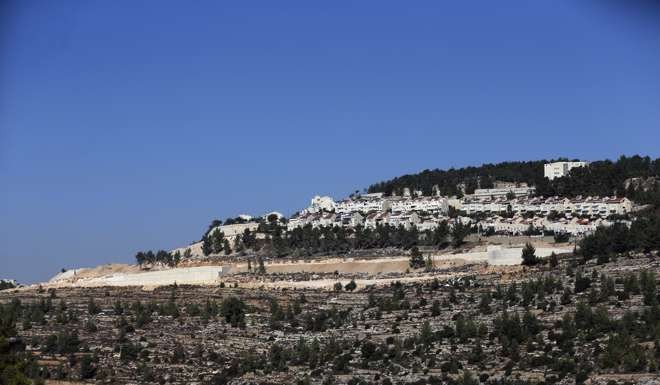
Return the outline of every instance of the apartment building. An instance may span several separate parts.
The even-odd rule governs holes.
[[[440,213],[444,214],[448,212],[448,199],[443,197],[419,197],[421,198],[403,199],[392,199],[390,204],[391,212],[406,212],[417,211],[431,213]]]
[[[365,199],[362,197],[355,199],[348,199],[340,201],[335,204],[335,213],[342,213],[361,212],[366,213],[372,211],[387,211],[390,207],[390,201],[383,199]]]
[[[511,200],[496,199],[494,200],[464,200],[459,209],[469,215],[481,213],[490,214],[496,214],[510,212],[517,214],[531,213],[541,216],[546,216],[553,212],[570,216],[581,216],[606,217],[613,215],[624,215],[631,212],[633,205],[631,201],[626,198],[610,197],[577,197],[572,199],[556,197],[544,198],[540,197],[522,198]]]
[[[415,226],[420,223],[420,219],[417,213],[413,212],[398,212],[392,213],[389,217],[389,225],[397,227],[399,226],[403,226],[406,228],[410,228],[411,226]]]
[[[569,173],[571,169],[578,167],[584,167],[588,165],[588,162],[578,161],[572,162],[558,162],[548,163],[544,165],[544,176],[551,180],[565,176]]]
[[[623,215],[632,212],[632,203],[628,198],[608,197],[601,198],[599,197],[588,197],[584,198],[580,197],[576,197],[575,199],[570,200],[572,213],[576,215],[597,216],[606,217],[610,215]]]
[[[390,214],[387,212],[373,212],[368,214],[364,222],[364,226],[368,228],[374,228],[378,225],[384,225],[389,224],[389,218]]]
[[[492,189],[475,189],[474,193],[466,196],[466,198],[480,200],[500,198],[506,198],[512,194],[516,197],[527,197],[533,195],[536,191],[535,187],[525,186],[527,185],[522,185],[518,187],[490,188]]]

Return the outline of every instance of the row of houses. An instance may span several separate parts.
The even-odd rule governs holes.
[[[601,221],[613,215],[622,215],[632,212],[633,204],[629,199],[614,197],[579,197],[571,198],[551,197],[547,198],[527,196],[532,190],[527,186],[498,186],[494,189],[477,190],[473,194],[460,199],[437,196],[429,197],[416,196],[394,197],[385,197],[382,193],[366,194],[336,202],[330,197],[315,196],[311,201],[310,206],[290,218],[287,222],[287,229],[292,230],[309,224],[314,228],[324,226],[336,226],[352,228],[359,226],[374,228],[379,225],[403,226],[407,228],[414,226],[421,231],[434,229],[440,223],[448,219],[449,208],[452,207],[467,218],[476,214],[486,215],[489,219],[482,221],[481,225],[500,233],[521,234],[527,231],[530,225],[541,230],[563,232],[577,235],[594,231]],[[218,229],[224,232],[226,237],[231,239],[246,230],[255,231],[258,225],[255,221],[245,223],[220,226]],[[554,213],[563,220],[551,221],[545,218]],[[578,217],[583,219],[570,220]],[[506,196],[501,195],[508,191]]]
[[[498,186],[494,188],[484,189],[475,189],[473,194],[466,195],[466,199],[471,200],[484,200],[502,198],[507,198],[512,196],[516,198],[527,197],[534,195],[536,188],[532,186],[528,186],[524,184]]]
[[[301,214],[312,214],[322,212],[333,212],[340,214],[353,213],[358,212],[363,214],[371,212],[383,212],[387,211],[396,212],[404,212],[417,211],[421,212],[446,214],[449,208],[449,198],[437,196],[427,197],[383,197],[383,193],[373,193],[350,198],[335,202],[329,197],[323,197],[315,196],[312,200],[310,206],[301,212]]]
[[[402,226],[406,228],[416,227],[420,232],[434,229],[443,221],[450,223],[457,221],[477,227],[484,231],[491,230],[497,234],[512,235],[522,235],[527,233],[530,228],[543,232],[564,233],[579,236],[591,233],[599,226],[609,226],[614,222],[601,218],[588,219],[575,217],[570,219],[551,220],[543,217],[528,218],[518,215],[511,218],[506,218],[495,215],[478,221],[467,217],[459,217],[454,220],[442,215],[421,215],[416,212],[371,212],[364,216],[358,212],[344,214],[330,213],[318,213],[302,215],[291,218],[287,225],[289,231],[309,224],[314,228],[325,226],[337,226],[351,228],[359,226],[373,229],[379,225]]]
[[[552,221],[545,218],[526,218],[519,216],[510,218],[493,217],[477,222],[482,231],[491,230],[498,234],[515,235],[522,235],[527,233],[530,228],[543,232],[564,233],[576,236],[580,236],[594,232],[600,226],[608,227],[614,222],[599,218],[595,219],[575,218]]]
[[[632,212],[633,204],[629,199],[616,197],[577,197],[572,199],[556,197],[544,198],[543,197],[530,198],[479,200],[472,200],[466,199],[461,202],[459,210],[468,215],[483,213],[488,214],[501,214],[509,212],[518,214],[531,213],[541,216],[546,216],[553,212],[571,217],[576,216],[586,216],[606,218],[611,215],[624,215]]]
[[[298,227],[310,225],[314,228],[325,226],[336,226],[352,228],[359,226],[372,229],[380,225],[401,226],[408,228],[415,226],[420,231],[436,228],[440,222],[450,219],[448,217],[437,214],[427,214],[423,215],[414,211],[372,211],[363,215],[361,212],[342,213],[330,212],[303,213],[290,218],[287,224],[287,229],[290,231]]]

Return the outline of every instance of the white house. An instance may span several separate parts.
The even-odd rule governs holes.
[[[548,163],[544,165],[544,176],[551,180],[557,178],[563,177],[567,175],[571,169],[578,167],[584,167],[588,165],[588,162],[578,161],[573,162],[558,162]]]
[[[300,216],[296,216],[289,219],[287,225],[287,230],[290,231],[298,227],[303,227],[307,222],[308,224],[308,217],[303,215],[298,215]]]
[[[309,207],[305,211],[312,213],[323,211],[329,212],[331,211],[335,211],[335,202],[331,197],[327,196],[317,196],[312,197]]]
[[[364,222],[365,227],[374,228],[378,225],[385,225],[389,223],[389,212],[373,212],[368,214]]]
[[[339,226],[349,227],[353,228],[363,224],[364,222],[364,216],[357,212],[351,213],[345,213],[337,215],[335,219],[335,223]]]
[[[420,219],[416,212],[398,212],[396,213],[392,213],[389,217],[389,225],[397,227],[403,225],[406,229],[412,226],[416,226],[419,222],[420,224]]]

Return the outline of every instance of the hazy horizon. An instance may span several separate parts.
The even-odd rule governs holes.
[[[394,2],[313,5],[305,2],[233,4],[201,2],[178,7],[171,3],[73,2],[65,7],[53,2],[9,1],[0,6],[0,100],[0,260],[3,266],[0,276],[29,283],[48,279],[62,268],[88,267],[111,262],[132,262],[136,250],[170,249],[198,239],[211,220],[245,213],[257,215],[274,210],[288,214],[305,207],[314,194],[342,197],[384,179],[428,169],[563,157],[597,160],[633,154],[660,157],[660,28],[655,7],[643,10],[643,2],[632,2],[630,13],[598,2],[496,3],[462,4],[417,3],[413,9]]]

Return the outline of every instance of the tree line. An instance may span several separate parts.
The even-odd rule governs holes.
[[[374,229],[361,226],[352,229],[335,226],[324,226],[314,227],[310,224],[289,230],[279,222],[264,224],[256,230],[266,235],[257,241],[255,233],[246,229],[244,233],[235,236],[233,248],[220,230],[216,230],[204,236],[202,249],[205,255],[218,254],[222,253],[229,254],[233,252],[246,250],[259,251],[278,257],[283,257],[291,255],[306,256],[317,254],[339,254],[346,253],[352,250],[360,250],[390,248],[397,248],[407,250],[419,246],[443,248],[451,244],[456,247],[461,245],[472,230],[470,226],[458,223],[450,227],[447,222],[443,221],[433,230],[420,231],[414,226],[409,227],[385,225],[378,224]]]
[[[140,251],[136,253],[135,258],[136,261],[140,267],[147,264],[152,265],[159,264],[171,267],[177,266],[183,258],[191,258],[191,251],[187,248],[183,255],[178,251],[172,252],[168,252],[164,250],[158,250],[156,253],[151,250],[146,251]]]
[[[654,250],[660,250],[660,216],[653,212],[649,212],[638,217],[629,227],[621,223],[616,223],[609,227],[599,227],[594,233],[583,238],[579,243],[579,253],[585,261],[590,259],[597,258],[598,263],[605,263],[618,254],[634,251],[641,251],[648,252]]]

